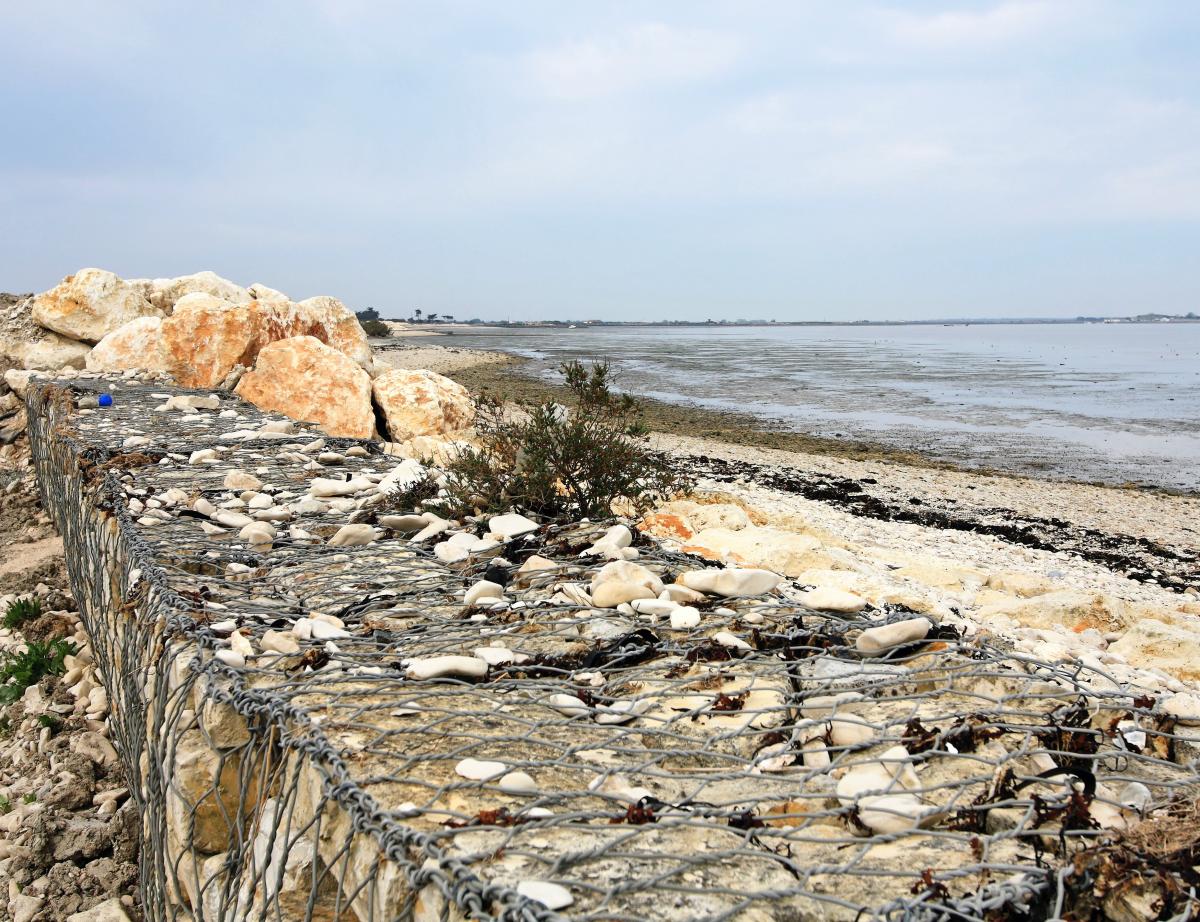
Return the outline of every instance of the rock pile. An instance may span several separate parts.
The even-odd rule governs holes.
[[[329,435],[365,438],[379,435],[400,443],[423,437],[454,438],[467,434],[473,422],[473,404],[464,388],[435,373],[393,370],[375,360],[368,340],[352,311],[334,297],[320,296],[294,302],[284,294],[257,283],[245,288],[207,271],[172,279],[122,279],[105,270],[89,268],[78,271],[47,292],[21,297],[3,295],[0,307],[0,370],[59,372],[70,370],[125,373],[146,372],[188,387],[233,389],[258,406],[318,425]],[[376,419],[384,421],[386,431],[376,432]]]

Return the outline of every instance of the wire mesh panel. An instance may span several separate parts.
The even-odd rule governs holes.
[[[1184,855],[1146,836],[1189,824],[1197,792],[1197,732],[1118,661],[1039,658],[1015,651],[956,618],[916,627],[910,640],[880,647],[871,641],[882,626],[903,634],[920,618],[898,608],[840,615],[806,609],[793,585],[753,598],[709,598],[695,605],[699,618],[674,620],[653,605],[600,610],[587,593],[604,561],[584,553],[611,522],[545,527],[446,564],[387,508],[383,488],[399,462],[373,444],[321,437],[234,400],[117,379],[31,386],[31,438],[44,501],[64,536],[68,568],[112,703],[112,734],[143,817],[143,897],[148,917],[214,920],[652,919],[657,920],[1034,919],[1135,905],[1150,881],[1158,911],[1183,917],[1191,904]],[[637,562],[666,586],[680,573],[714,565],[636,537]],[[503,596],[465,605],[463,592],[483,577],[506,586]]]

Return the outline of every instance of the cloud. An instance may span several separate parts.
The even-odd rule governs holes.
[[[897,38],[906,43],[939,47],[972,46],[1003,43],[1030,37],[1074,18],[1077,5],[1073,0],[1006,0],[982,10],[948,10],[928,15],[889,10],[884,15]]]
[[[712,78],[729,70],[740,57],[740,43],[734,36],[714,31],[675,28],[661,23],[637,25],[615,36],[569,41],[554,47],[535,51],[526,57],[525,70],[536,90],[543,95],[564,100],[594,99],[650,89],[681,85]]]

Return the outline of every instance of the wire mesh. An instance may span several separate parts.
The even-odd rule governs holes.
[[[365,546],[332,546],[328,539],[346,522],[379,522],[377,482],[398,463],[373,443],[324,438],[223,395],[213,409],[163,409],[167,398],[193,392],[124,380],[78,380],[29,388],[31,441],[44,503],[63,534],[69,573],[112,704],[112,735],[143,818],[142,896],[148,918],[213,920],[556,919],[1037,919],[1062,916],[1101,885],[1091,859],[1148,816],[1178,815],[1197,799],[1198,738],[1117,662],[1039,659],[946,620],[920,641],[873,657],[859,653],[854,641],[863,628],[914,617],[901,609],[838,615],[805,609],[791,585],[768,597],[702,602],[700,625],[674,630],[664,618],[592,607],[585,591],[602,560],[581,555],[605,525],[547,526],[455,564],[443,564],[426,545],[392,532]],[[242,516],[255,508],[224,482],[231,469],[254,475],[280,530],[271,547],[256,546],[193,507],[198,499]],[[637,536],[638,561],[669,583],[679,572],[713,565]],[[443,655],[485,660],[483,674],[412,678],[410,666]],[[506,601],[467,608],[462,592],[482,577],[507,582]],[[315,501],[308,492],[314,477],[360,478],[362,491]],[[1162,911],[1184,919],[1195,905],[1184,881],[1159,862],[1174,887]],[[114,395],[110,407],[78,409],[100,392]]]

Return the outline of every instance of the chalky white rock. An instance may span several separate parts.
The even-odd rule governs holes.
[[[856,640],[856,649],[863,654],[875,654],[924,639],[932,628],[932,624],[929,619],[922,617],[892,623],[864,630]]]
[[[706,569],[681,573],[677,581],[688,589],[729,598],[759,596],[774,590],[784,579],[774,572],[757,569],[730,569],[724,570]]]

